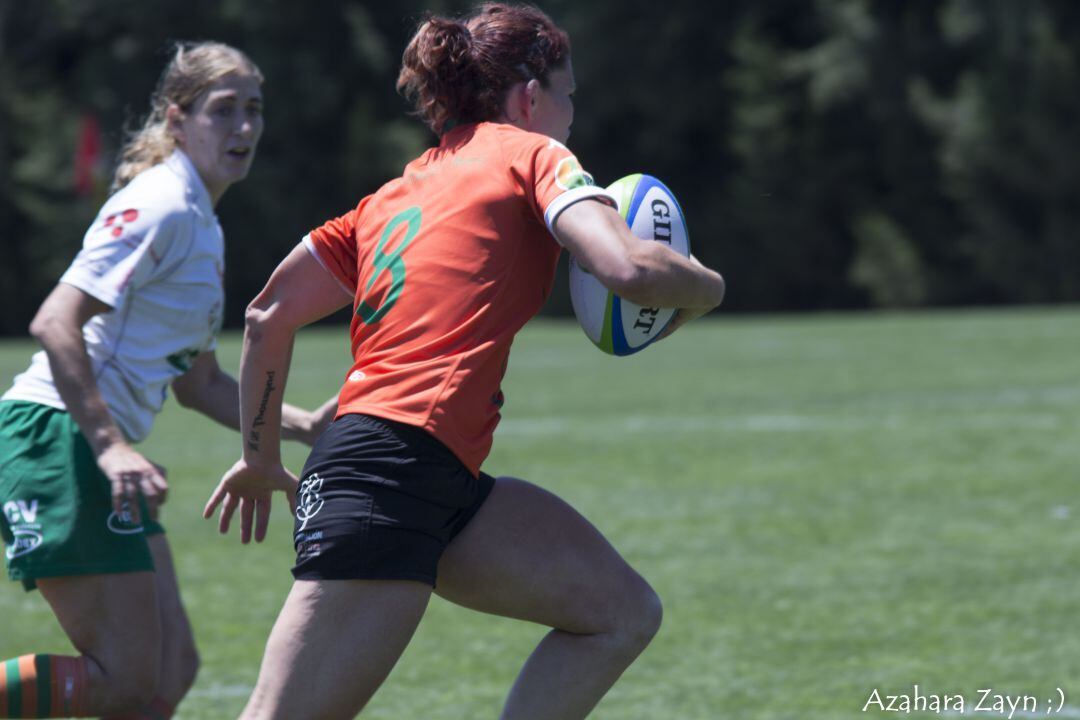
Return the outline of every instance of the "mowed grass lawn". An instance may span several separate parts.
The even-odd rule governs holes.
[[[1080,718],[1080,307],[1009,310],[787,317],[730,317],[700,322],[637,357],[618,359],[600,354],[571,322],[536,322],[516,342],[505,386],[508,398],[488,472],[523,476],[558,493],[587,515],[655,586],[665,602],[665,624],[653,644],[597,709],[593,717],[611,719],[822,718],[894,717],[864,706],[875,689],[881,694],[963,695],[970,716],[980,690],[1038,698],[1038,717],[1062,688],[1067,706],[1056,716]],[[170,403],[144,450],[169,469],[173,493],[164,514],[203,658],[202,671],[178,718],[230,718],[240,710],[255,679],[264,642],[290,583],[290,522],[281,502],[264,546],[241,547],[235,535],[223,538],[199,514],[210,489],[239,453],[239,437]],[[463,610],[435,599],[415,639],[364,717],[403,720],[494,718],[518,668],[545,629]],[[311,406],[335,390],[348,363],[344,328],[308,330],[299,337],[287,397]],[[8,583],[0,586],[0,658],[33,651],[68,652],[68,646],[40,597]],[[0,375],[5,383],[29,358],[30,342],[0,343]],[[239,336],[227,335],[219,352],[225,368],[236,368]],[[305,453],[293,445],[287,463],[298,470]]]

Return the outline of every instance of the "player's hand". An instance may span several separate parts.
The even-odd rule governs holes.
[[[702,308],[679,308],[667,326],[657,339],[659,340],[665,339],[685,324],[702,316],[714,309],[713,307],[706,307]],[[696,265],[703,268],[705,267],[696,257],[691,254],[688,258]]]
[[[241,524],[241,542],[247,544],[251,540],[253,527],[256,542],[262,542],[265,538],[269,521],[273,491],[280,490],[285,493],[291,509],[295,513],[297,478],[279,464],[268,468],[250,466],[245,460],[241,459],[225,474],[204,508],[203,517],[207,519],[212,517],[217,506],[222,505],[219,520],[219,531],[223,534],[227,533],[234,513],[239,509]]]
[[[142,522],[139,499],[140,495],[144,498],[152,517],[156,517],[158,508],[166,500],[168,489],[164,468],[148,460],[141,454],[125,442],[116,442],[105,448],[96,458],[98,466],[111,483],[113,509],[118,514],[130,513],[131,522],[138,525]]]
[[[684,308],[678,310],[658,338],[658,340],[662,340],[668,337],[678,329],[689,322],[702,316],[709,312],[711,308],[690,309]]]

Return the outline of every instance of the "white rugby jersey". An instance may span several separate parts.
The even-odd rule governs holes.
[[[95,316],[84,327],[84,336],[95,377],[113,418],[130,441],[139,442],[149,434],[154,417],[163,405],[171,381],[188,370],[194,357],[215,347],[223,312],[224,239],[209,195],[194,166],[183,152],[177,149],[167,160],[139,174],[124,188],[109,198],[85,236],[82,249],[59,281],[81,289],[113,309]],[[43,350],[33,356],[29,369],[18,376],[2,399],[32,401],[65,410]]]

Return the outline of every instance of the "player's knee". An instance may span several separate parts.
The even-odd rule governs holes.
[[[647,582],[642,579],[632,593],[630,606],[623,623],[623,632],[629,645],[640,652],[648,645],[658,632],[662,623],[663,613],[663,608],[661,600],[656,592]]]
[[[189,634],[173,639],[170,645],[165,649],[166,655],[162,670],[162,679],[158,691],[160,699],[172,706],[177,706],[194,685],[201,661],[193,637]]]
[[[157,694],[157,687],[158,681],[156,667],[153,672],[132,668],[130,672],[116,672],[109,676],[109,700],[108,705],[112,712],[133,712],[141,710],[150,704]]]
[[[109,704],[115,712],[128,712],[143,709],[154,699],[158,690],[160,665],[156,658],[141,657],[135,654],[130,654],[123,658],[105,659],[101,666],[108,690]]]
[[[179,675],[179,683],[185,695],[193,686],[201,664],[201,658],[193,641],[184,647],[181,653],[178,673]]]
[[[618,654],[623,655],[636,656],[647,646],[659,630],[662,620],[663,610],[660,598],[650,585],[639,576],[635,576],[632,581],[622,586],[613,596],[607,614],[608,629],[606,633]]]

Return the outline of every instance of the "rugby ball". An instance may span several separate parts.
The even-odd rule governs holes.
[[[574,313],[584,332],[597,347],[608,354],[623,356],[639,352],[659,337],[675,315],[676,309],[643,307],[625,300],[602,285],[590,272],[571,257],[570,262],[570,291]],[[651,241],[662,242],[688,258],[690,250],[685,218],[675,197],[661,181],[647,174],[634,174],[616,181],[607,188],[616,200],[619,213],[635,236]]]

